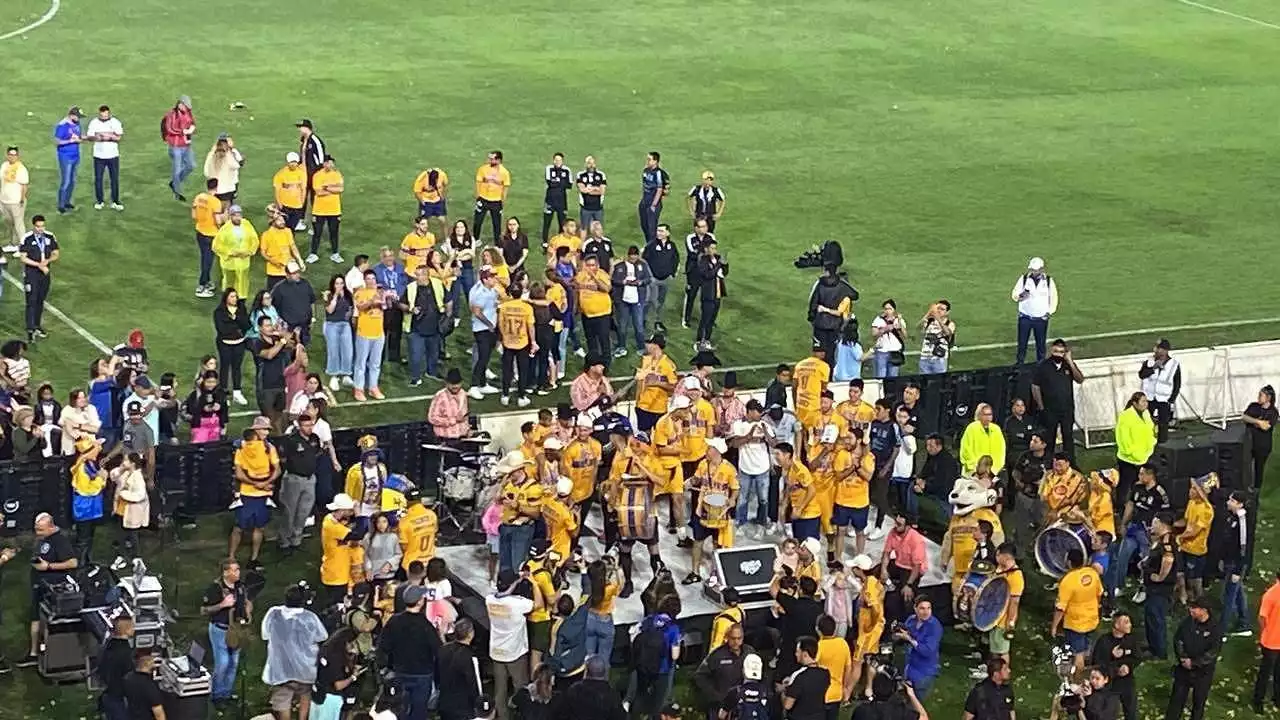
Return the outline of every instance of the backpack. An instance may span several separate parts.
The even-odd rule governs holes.
[[[664,663],[670,656],[670,652],[663,627],[659,626],[653,621],[645,625],[633,640],[631,646],[634,669],[641,674],[652,676],[660,674]]]
[[[769,720],[768,697],[761,683],[749,680],[738,689],[738,701],[734,716],[735,720]]]

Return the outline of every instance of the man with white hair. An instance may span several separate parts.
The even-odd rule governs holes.
[[[1027,271],[1018,278],[1011,293],[1012,300],[1018,304],[1016,364],[1021,365],[1025,363],[1027,341],[1033,333],[1036,347],[1036,363],[1042,362],[1045,356],[1049,319],[1058,309],[1058,292],[1053,279],[1046,273],[1044,259],[1034,256],[1028,263]]]
[[[727,450],[726,440],[714,437],[707,440],[705,458],[698,463],[693,475],[693,484],[698,489],[697,496],[698,500],[691,523],[693,532],[692,569],[682,583],[688,585],[701,582],[700,572],[706,540],[711,540],[712,548],[732,548],[734,523],[729,518],[730,509],[736,507],[739,484],[736,469],[722,457]]]
[[[50,513],[40,513],[35,517],[34,530],[36,541],[31,565],[30,646],[28,655],[14,665],[19,668],[35,666],[38,662],[40,633],[39,608],[47,585],[65,581],[71,572],[80,567],[72,542],[55,523]]]

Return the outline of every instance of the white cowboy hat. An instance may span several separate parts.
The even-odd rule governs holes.
[[[532,465],[533,461],[525,456],[523,452],[516,450],[508,453],[500,459],[494,467],[494,471],[497,475],[502,476],[512,473],[528,465]]]

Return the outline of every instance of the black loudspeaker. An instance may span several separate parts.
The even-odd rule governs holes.
[[[773,545],[754,545],[743,547],[720,549],[716,551],[714,560],[717,572],[725,587],[731,587],[738,591],[741,602],[750,602],[768,599],[778,548]]]
[[[1216,451],[1216,469],[1222,488],[1226,490],[1249,489],[1253,488],[1250,436],[1243,423],[1231,425],[1225,430],[1214,433],[1211,440]]]
[[[180,718],[187,720],[205,720],[209,717],[210,699],[208,694],[194,696],[180,697],[168,692],[163,692],[163,704],[166,718]]]

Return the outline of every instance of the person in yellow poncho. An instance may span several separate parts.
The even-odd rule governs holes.
[[[234,287],[240,296],[245,297],[250,293],[249,271],[252,257],[259,251],[259,237],[251,222],[244,218],[242,208],[238,205],[232,205],[228,212],[228,220],[219,230],[212,243],[212,250],[218,258],[222,274],[223,288]]]
[[[91,553],[94,534],[96,527],[104,516],[104,503],[102,494],[107,482],[107,472],[100,467],[98,460],[102,448],[97,440],[90,438],[82,438],[74,443],[77,454],[71,468],[72,508],[72,516],[76,529],[76,542],[81,557],[87,557]]]
[[[1005,464],[1007,455],[1005,439],[1001,428],[993,422],[993,411],[990,405],[982,403],[977,406],[973,420],[966,428],[962,436],[960,446],[960,460],[963,472],[971,477],[976,470],[978,459],[985,455],[992,457],[992,472],[999,474]]]

